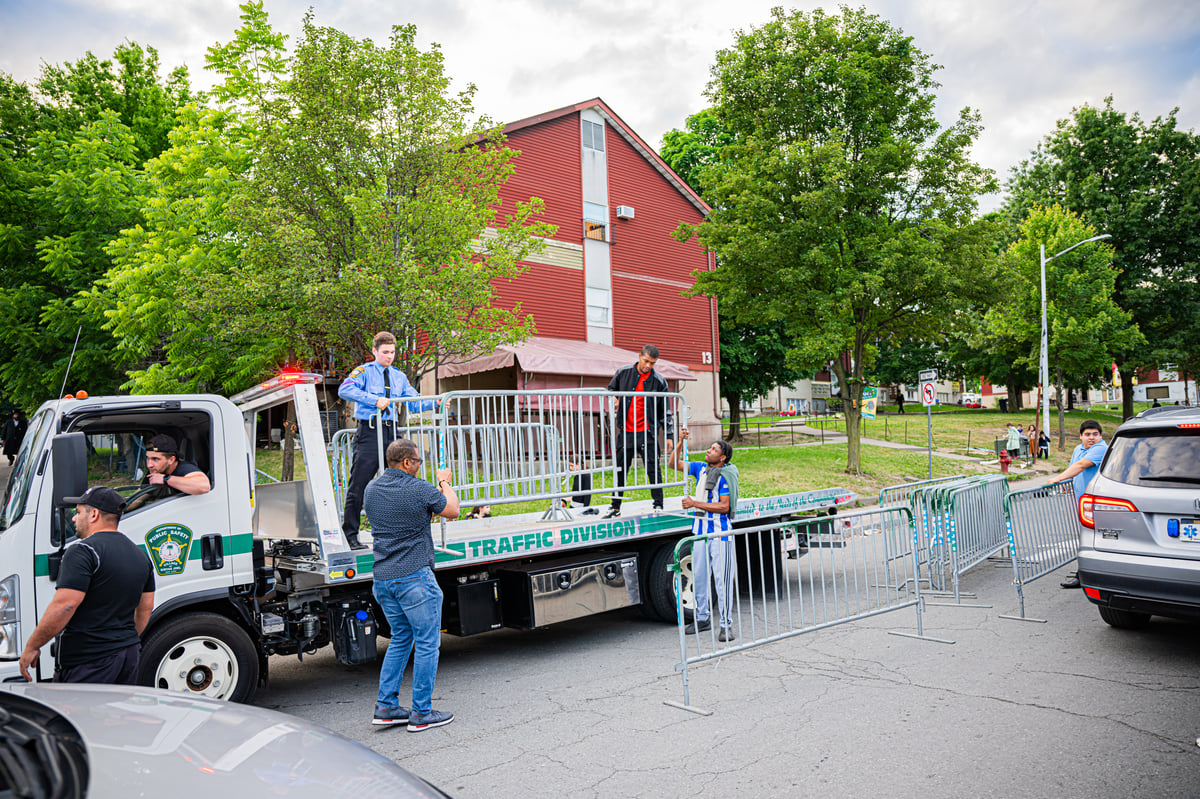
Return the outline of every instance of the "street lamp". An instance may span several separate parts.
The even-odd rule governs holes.
[[[1041,263],[1041,325],[1040,358],[1040,386],[1042,397],[1043,430],[1049,435],[1050,424],[1049,405],[1049,399],[1047,390],[1048,378],[1048,338],[1047,315],[1046,264],[1050,261],[1084,244],[1104,239],[1111,238],[1110,234],[1101,234],[1079,242],[1047,258],[1044,243],[1040,247]]]

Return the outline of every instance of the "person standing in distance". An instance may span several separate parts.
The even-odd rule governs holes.
[[[1102,438],[1102,426],[1094,420],[1085,420],[1080,427],[1080,443],[1073,452],[1070,463],[1066,470],[1049,479],[1050,483],[1072,480],[1076,501],[1085,493],[1088,486],[1097,473],[1108,447]],[[1067,579],[1059,584],[1064,588],[1080,588],[1081,584],[1076,573],[1072,573]]]
[[[123,496],[109,487],[92,487],[81,496],[64,498],[66,503],[76,505],[74,524],[78,540],[68,546],[63,555],[55,593],[41,620],[26,643],[19,665],[22,676],[31,681],[29,668],[38,664],[41,648],[62,632],[55,667],[54,682],[81,683],[136,684],[141,637],[154,605],[155,586],[154,571],[149,556],[117,529],[124,504]]]
[[[360,549],[359,535],[364,490],[379,469],[377,419],[377,412],[382,411],[384,450],[395,438],[396,406],[390,402],[391,398],[420,396],[403,372],[392,365],[396,350],[396,337],[389,332],[383,331],[375,335],[372,345],[374,360],[356,367],[339,386],[338,395],[344,400],[355,403],[354,416],[358,424],[353,446],[353,458],[346,493],[343,517],[343,532],[350,547]],[[437,405],[431,399],[407,404],[410,411],[433,410]]]
[[[381,667],[373,724],[381,727],[406,723],[411,733],[451,723],[454,714],[432,709],[432,696],[439,656],[443,594],[433,573],[434,553],[430,516],[438,515],[451,521],[459,516],[459,501],[450,481],[450,469],[437,470],[438,488],[416,477],[421,461],[415,442],[398,438],[387,447],[385,473],[371,481],[365,491],[365,506],[373,537],[373,592],[391,627],[391,639]],[[399,705],[399,687],[411,653],[413,659],[412,710]]]
[[[0,446],[3,452],[8,458],[9,466],[13,465],[15,457],[18,452],[27,428],[27,424],[19,410],[13,410],[11,419],[6,422],[0,434]]]
[[[648,475],[657,485],[663,482],[658,453],[658,430],[662,429],[665,436],[664,458],[669,458],[673,448],[673,420],[665,398],[622,397],[618,407],[618,416],[621,426],[616,443],[616,458],[618,467],[617,490],[605,518],[619,517],[627,471],[637,454],[641,454]],[[619,369],[610,381],[607,390],[617,392],[669,392],[667,382],[654,369],[660,351],[653,345],[647,344],[641,350],[637,363]],[[651,489],[654,510],[663,510],[664,492],[660,485]]]
[[[735,516],[738,492],[738,469],[730,463],[733,452],[732,444],[718,439],[706,450],[703,462],[684,462],[680,456],[682,441],[689,438],[689,430],[683,429],[673,454],[672,465],[676,470],[684,470],[697,481],[695,494],[682,500],[683,508],[694,511],[692,536],[732,533],[731,521]],[[711,630],[710,618],[712,605],[709,593],[710,574],[716,588],[720,627],[717,639],[723,642],[734,640],[732,614],[736,569],[735,543],[731,534],[692,542],[693,589],[695,600],[694,622],[684,629],[689,634]]]

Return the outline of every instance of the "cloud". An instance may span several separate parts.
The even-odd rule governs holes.
[[[651,145],[706,105],[703,93],[716,52],[732,44],[736,31],[765,24],[778,0],[659,0],[608,0],[604,3],[567,0],[406,0],[265,0],[274,27],[295,37],[310,5],[318,22],[383,44],[396,24],[416,24],[421,45],[440,44],[456,88],[477,85],[476,109],[498,121],[511,121],[600,95]],[[970,0],[866,0],[865,7],[901,29],[940,66],[939,119],[949,125],[964,105],[980,110],[985,128],[975,148],[975,157],[1002,177],[1076,106],[1101,103],[1111,93],[1118,109],[1152,119],[1179,105],[1181,127],[1200,129],[1200,7],[1194,0],[1150,0],[1098,3],[1093,0]],[[206,47],[232,38],[241,14],[235,0],[0,0],[0,68],[23,80],[35,79],[42,59],[52,63],[78,59],[88,49],[103,57],[127,39],[158,48],[165,70],[185,63],[199,88],[213,83],[203,68]],[[810,11],[819,4],[805,1],[791,6]],[[985,203],[985,210],[1000,201],[994,196]]]

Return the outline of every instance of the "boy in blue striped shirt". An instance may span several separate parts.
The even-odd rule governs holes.
[[[682,508],[694,511],[692,535],[712,535],[731,532],[737,501],[738,469],[729,463],[734,451],[727,441],[717,440],[706,450],[703,462],[684,462],[680,456],[680,447],[690,434],[684,429],[674,451],[673,468],[685,469],[696,482],[695,494],[682,498]],[[693,542],[692,553],[693,577],[692,583],[695,599],[695,621],[684,629],[687,634],[711,630],[711,600],[709,596],[710,575],[715,584],[720,620],[719,642],[731,641],[736,638],[732,628],[732,609],[736,570],[735,546],[732,534]]]

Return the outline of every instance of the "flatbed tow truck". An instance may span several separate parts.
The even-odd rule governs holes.
[[[350,549],[341,531],[341,496],[349,458],[347,430],[325,440],[314,375],[288,372],[230,399],[210,394],[66,398],[45,403],[31,419],[0,510],[0,681],[19,680],[19,654],[53,594],[63,550],[75,537],[64,496],[78,496],[90,482],[133,481],[116,487],[129,498],[145,493],[142,442],[162,432],[180,441],[182,457],[206,471],[213,485],[209,494],[159,497],[124,515],[119,529],[148,552],[156,568],[156,606],[143,637],[140,683],[235,701],[249,701],[267,674],[269,655],[306,655],[332,643],[337,660],[348,665],[369,662],[377,657],[376,637],[389,635],[386,620],[372,597],[372,552]],[[652,618],[674,622],[678,611],[670,565],[675,544],[690,533],[691,521],[674,495],[659,512],[646,500],[626,501],[621,517],[576,516],[567,504],[580,493],[607,496],[615,483],[614,445],[619,394],[595,390],[529,392],[453,392],[437,398],[438,409],[427,419],[412,416],[398,433],[414,439],[427,455],[423,473],[440,464],[451,469],[464,508],[520,502],[544,503],[546,510],[430,523],[436,550],[435,574],[445,594],[443,631],[463,637],[506,627],[529,629],[637,604]],[[260,483],[256,463],[259,418],[264,411],[293,402],[305,480]],[[853,503],[855,493],[835,488],[739,500],[738,526],[797,517]],[[626,490],[684,487],[683,479],[652,483],[644,472],[631,471]],[[687,421],[687,407],[679,394],[662,395],[679,427]],[[53,674],[54,646],[39,660],[38,679]]]

